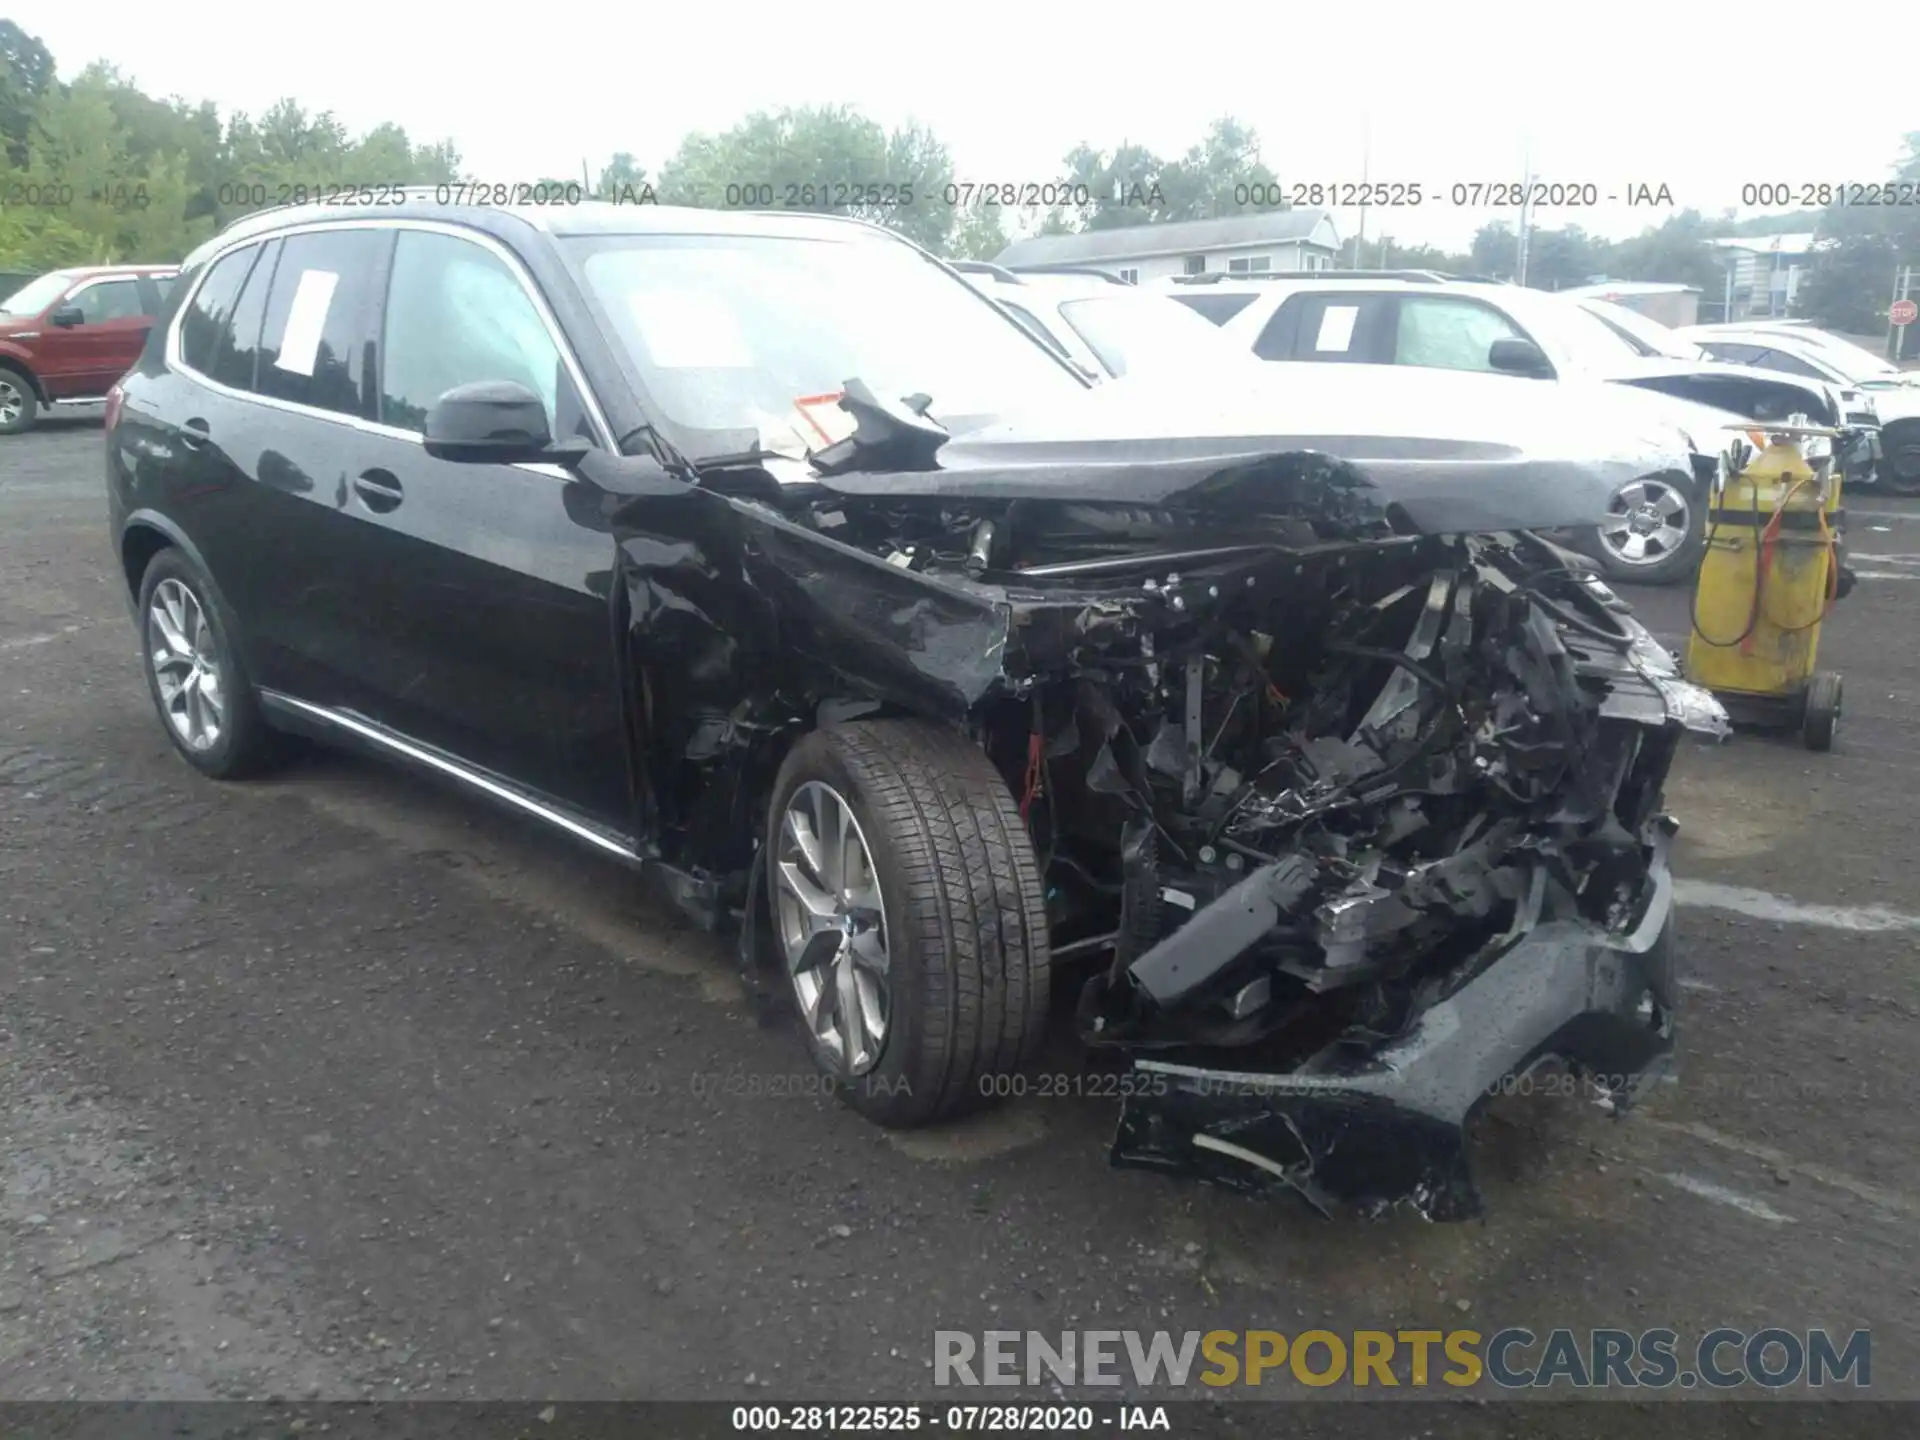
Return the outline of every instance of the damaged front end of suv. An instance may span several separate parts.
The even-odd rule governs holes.
[[[962,729],[990,756],[1017,804],[1040,869],[1055,977],[1071,964],[1080,1038],[1134,1068],[1112,1153],[1116,1163],[1301,1194],[1320,1207],[1411,1205],[1434,1219],[1475,1214],[1464,1127],[1500,1080],[1550,1058],[1567,1063],[1622,1105],[1667,1061],[1674,1034],[1665,776],[1686,731],[1725,735],[1726,717],[1576,557],[1528,533],[1529,494],[1572,489],[1603,505],[1618,475],[1479,447],[1376,446],[1373,461],[1332,458],[1332,441],[1255,452],[1242,441],[1061,452],[1007,441],[915,452],[910,422],[870,427],[882,442],[859,464],[851,441],[793,484],[711,480],[699,563],[623,536],[623,572],[641,664],[687,666],[689,629],[709,622],[716,584],[760,598],[761,641],[732,628],[714,697],[746,690],[759,698],[724,717],[684,683],[665,734],[737,736],[661,758],[707,769],[679,793],[701,794],[767,736],[835,714],[906,713]]]

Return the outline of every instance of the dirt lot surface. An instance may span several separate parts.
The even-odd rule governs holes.
[[[263,784],[214,785],[174,758],[148,702],[105,523],[98,422],[77,421],[0,442],[0,1399],[881,1399],[929,1393],[935,1329],[1571,1327],[1871,1327],[1875,1395],[1920,1399],[1920,1164],[1914,1084],[1920,1012],[1920,907],[1911,866],[1920,783],[1920,509],[1852,495],[1850,541],[1865,579],[1826,629],[1825,660],[1847,674],[1847,721],[1831,756],[1758,735],[1685,753],[1669,796],[1681,824],[1683,1057],[1680,1079],[1622,1124],[1572,1099],[1501,1104],[1476,1135],[1488,1217],[1468,1225],[1346,1221],[1106,1167],[1116,1101],[1024,1099],[962,1127],[890,1137],[815,1090],[796,1034],[754,1021],[722,943],[677,925],[616,867],[472,800],[358,759],[322,753]],[[1654,630],[1676,644],[1687,630],[1684,592],[1635,595]],[[1688,1404],[1687,1433],[1727,1434],[1717,1405]],[[1472,1433],[1516,1434],[1510,1411]]]

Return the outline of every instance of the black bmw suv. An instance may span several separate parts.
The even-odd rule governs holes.
[[[449,779],[653,876],[702,921],[739,927],[742,953],[790,1004],[810,1052],[850,1104],[885,1125],[929,1121],[1013,1090],[1056,1003],[1117,1079],[1116,1161],[1369,1206],[1405,1200],[1438,1217],[1474,1211],[1460,1127],[1505,1074],[1557,1057],[1625,1101],[1671,1049],[1673,990],[1664,775],[1684,730],[1725,731],[1725,717],[1577,560],[1530,530],[1591,522],[1625,477],[1669,457],[1544,454],[1494,436],[1398,433],[1361,404],[1287,415],[1265,398],[1087,386],[944,264],[883,229],[829,217],[627,207],[452,208],[425,194],[376,211],[303,207],[250,216],[195,252],[139,363],[110,397],[106,445],[113,534],[161,723],[188,764],[223,779],[276,763],[297,736],[353,746]]]

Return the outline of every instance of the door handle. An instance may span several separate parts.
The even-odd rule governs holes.
[[[387,513],[397,507],[405,497],[399,481],[391,472],[378,468],[365,471],[353,481],[354,490],[368,509],[376,513]]]
[[[180,434],[181,442],[186,449],[198,451],[203,448],[210,440],[210,428],[206,419],[195,417],[185,421]]]

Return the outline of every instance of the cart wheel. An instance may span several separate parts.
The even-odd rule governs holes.
[[[1842,677],[1834,672],[1818,672],[1812,678],[1807,691],[1802,729],[1804,743],[1809,750],[1824,752],[1831,749],[1842,706]]]

